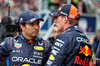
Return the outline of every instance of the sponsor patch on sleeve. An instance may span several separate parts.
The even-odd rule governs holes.
[[[50,55],[49,59],[51,60],[55,60],[55,57],[52,55]]]
[[[34,49],[37,50],[44,50],[44,48],[39,46],[34,46]]]

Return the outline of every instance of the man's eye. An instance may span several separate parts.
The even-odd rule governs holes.
[[[32,23],[33,24],[28,24],[31,26],[34,24]]]
[[[58,17],[55,18],[58,19]]]

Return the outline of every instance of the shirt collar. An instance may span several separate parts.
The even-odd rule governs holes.
[[[76,30],[80,31],[79,26],[75,25],[69,27],[65,30],[68,32],[73,30],[76,31]]]

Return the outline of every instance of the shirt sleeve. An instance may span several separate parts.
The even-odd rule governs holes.
[[[50,54],[51,48],[51,47],[50,43],[46,43],[48,44],[47,47],[47,56],[46,63],[48,59]]]
[[[70,44],[67,43],[69,43],[67,38],[64,36],[60,36],[60,35],[55,39],[54,43],[54,47],[53,45],[52,50],[50,54],[49,58],[47,62],[47,66],[62,66],[62,64],[65,58],[66,58],[66,54],[68,54],[69,53],[71,49],[69,47]],[[67,50],[67,51],[66,52],[66,50]]]
[[[7,56],[8,54],[8,46],[10,46],[6,43],[10,43],[10,40],[6,39],[4,41],[0,43],[0,58],[3,57]]]

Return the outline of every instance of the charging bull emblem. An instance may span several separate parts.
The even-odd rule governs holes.
[[[86,56],[90,56],[88,55],[92,56],[92,48],[90,51],[90,49],[86,44],[82,49],[82,46],[80,46],[80,50],[82,50],[78,53],[80,54],[82,53]]]

